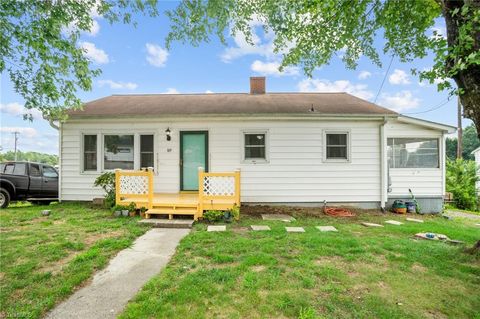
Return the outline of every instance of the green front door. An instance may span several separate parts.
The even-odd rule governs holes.
[[[202,167],[208,172],[208,132],[204,131],[181,131],[180,136],[180,183],[182,191],[198,191],[198,168]]]

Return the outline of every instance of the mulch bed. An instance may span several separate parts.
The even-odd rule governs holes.
[[[295,217],[319,217],[326,216],[323,212],[323,206],[319,207],[310,207],[288,206],[255,205],[242,205],[241,208],[241,215],[246,215],[260,218],[262,214],[286,214]],[[381,211],[376,209],[370,209],[372,210],[354,208],[348,207],[347,209],[351,211],[357,215],[362,214],[383,215]]]

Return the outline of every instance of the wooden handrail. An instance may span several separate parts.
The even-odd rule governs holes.
[[[199,179],[199,202],[202,203],[206,199],[210,200],[215,199],[223,199],[234,198],[237,206],[241,205],[240,204],[240,169],[233,172],[204,172],[203,168],[200,166],[198,175]],[[206,177],[234,177],[234,195],[206,195],[204,190],[205,184],[204,186],[204,181]]]
[[[153,182],[153,168],[149,168],[146,170],[127,170],[115,169],[115,196],[116,204],[120,204],[123,196],[129,196],[135,198],[139,198],[146,197],[147,201],[147,208],[151,209],[153,206],[154,189]],[[125,193],[121,193],[121,176],[143,176],[147,177],[148,183],[148,188],[146,194]]]

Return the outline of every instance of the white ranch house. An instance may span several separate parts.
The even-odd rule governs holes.
[[[116,169],[137,170],[144,167],[153,167],[153,187],[156,194],[178,194],[198,191],[198,168],[203,167],[206,172],[232,172],[240,170],[241,204],[321,205],[325,201],[330,205],[353,205],[366,208],[386,208],[393,200],[410,198],[409,189],[413,191],[425,212],[440,212],[445,191],[445,135],[455,131],[454,127],[404,116],[346,93],[265,93],[265,78],[251,78],[250,93],[212,94],[114,95],[86,103],[82,111],[71,111],[68,120],[60,125],[60,198],[65,201],[76,200],[88,201],[103,195],[102,189],[92,187],[95,178],[104,171]]]

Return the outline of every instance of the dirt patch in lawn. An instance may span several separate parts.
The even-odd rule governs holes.
[[[260,218],[262,214],[286,214],[295,217],[328,217],[323,212],[323,206],[315,207],[284,206],[256,205],[246,205],[241,207],[241,214]],[[351,207],[343,207],[349,210],[358,215],[361,214],[382,215],[381,211],[374,209],[362,209]],[[341,206],[337,207],[340,208]]]
[[[51,272],[52,276],[58,274],[62,269],[65,266],[71,261],[78,255],[85,251],[99,241],[108,238],[113,238],[122,236],[125,232],[122,230],[113,231],[108,233],[104,233],[88,234],[84,241],[85,245],[84,249],[80,251],[76,251],[69,254],[66,257],[59,260],[54,263],[46,265],[36,270],[41,273]]]

